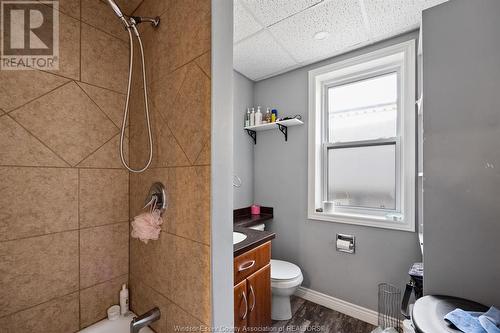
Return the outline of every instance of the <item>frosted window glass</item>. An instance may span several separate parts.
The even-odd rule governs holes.
[[[396,210],[396,147],[394,143],[385,145],[339,148],[328,149],[328,201],[334,202],[336,206],[345,206]]]
[[[366,140],[395,137],[397,132],[397,102],[398,98],[397,85],[397,73],[393,73],[330,88],[328,89],[329,142],[342,142]]]

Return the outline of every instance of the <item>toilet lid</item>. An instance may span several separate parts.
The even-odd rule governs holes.
[[[271,279],[278,280],[286,280],[293,279],[299,276],[301,272],[300,268],[296,265],[285,261],[271,259]]]

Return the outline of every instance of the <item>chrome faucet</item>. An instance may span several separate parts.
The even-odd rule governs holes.
[[[158,307],[156,307],[137,317],[133,318],[130,324],[130,333],[139,333],[140,329],[160,319],[161,315],[160,311]]]

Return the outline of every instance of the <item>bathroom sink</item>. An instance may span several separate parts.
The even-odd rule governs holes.
[[[233,245],[241,242],[247,238],[247,235],[244,234],[239,232],[233,232]]]

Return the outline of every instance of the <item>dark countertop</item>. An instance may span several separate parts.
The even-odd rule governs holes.
[[[254,248],[271,240],[275,238],[275,233],[268,231],[260,231],[242,227],[234,226],[234,231],[242,233],[248,236],[247,238],[241,242],[233,245],[234,251],[234,258]]]
[[[267,207],[261,207],[261,214],[257,215],[250,215],[250,207],[234,210],[233,217],[233,231],[242,233],[248,236],[247,238],[241,242],[233,245],[234,253],[234,258],[250,250],[275,238],[276,237],[275,233],[267,231],[262,231],[251,229],[249,227],[260,224],[273,218],[273,208]]]

